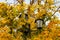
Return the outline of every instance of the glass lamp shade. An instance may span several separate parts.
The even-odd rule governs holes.
[[[42,19],[38,19],[34,22],[36,23],[38,28],[42,27],[43,23],[43,20]]]

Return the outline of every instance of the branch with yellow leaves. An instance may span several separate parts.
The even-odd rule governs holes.
[[[41,0],[38,0],[38,5],[40,5]],[[38,7],[38,13],[40,11]]]

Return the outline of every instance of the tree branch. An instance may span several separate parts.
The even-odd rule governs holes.
[[[38,4],[39,6],[41,1],[39,0],[38,0]],[[38,13],[40,11],[38,7]]]
[[[32,5],[34,2],[34,0],[31,1],[31,0],[30,1],[30,5]]]
[[[54,16],[55,13],[59,10],[60,6],[59,6],[52,16]]]
[[[23,1],[25,0],[17,0],[19,3],[23,5]]]

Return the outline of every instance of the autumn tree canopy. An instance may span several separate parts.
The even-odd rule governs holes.
[[[57,16],[53,15],[57,12],[60,12],[59,8],[60,8],[59,6],[58,9],[54,4],[54,0],[43,0],[44,3],[42,3],[42,0],[30,0],[30,4],[27,4],[23,1],[25,0],[17,0],[18,2],[18,4],[9,5],[9,4],[1,2],[0,5],[0,40],[60,40],[60,21]],[[47,21],[51,21],[47,24],[49,25],[46,25]]]

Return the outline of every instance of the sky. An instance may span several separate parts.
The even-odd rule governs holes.
[[[17,0],[7,0],[8,3],[15,3],[13,2]],[[25,0],[25,1],[28,5],[30,1],[29,0]],[[55,0],[55,2],[58,2],[60,3],[60,0]],[[5,2],[5,0],[0,0],[0,2]],[[57,3],[57,4],[58,4],[59,3]]]
[[[15,3],[13,2],[17,0],[15,0],[9,0],[6,2],[11,3]],[[25,1],[28,5],[30,1],[29,0],[25,0]],[[5,0],[0,0],[0,2],[5,2]]]

